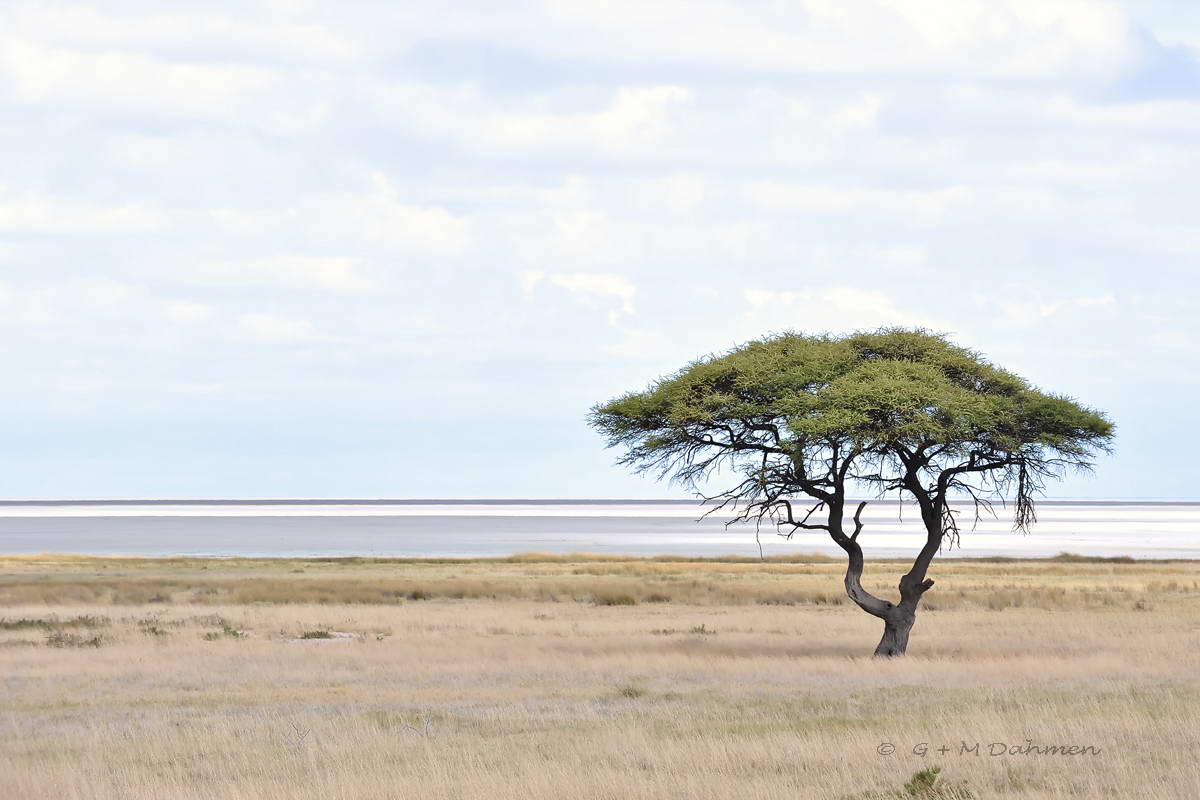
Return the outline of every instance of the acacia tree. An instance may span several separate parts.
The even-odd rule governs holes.
[[[886,329],[842,337],[784,334],[753,341],[722,355],[701,359],[641,390],[593,408],[588,421],[606,437],[609,446],[625,448],[620,463],[693,488],[711,505],[708,513],[725,512],[732,522],[768,523],[788,539],[799,530],[824,532],[847,553],[846,593],[856,605],[885,622],[876,656],[903,655],[921,598],[935,583],[925,575],[941,547],[957,543],[961,525],[951,499],[965,500],[976,521],[997,502],[1014,502],[1014,528],[1026,533],[1036,520],[1035,500],[1047,481],[1069,470],[1091,470],[1093,455],[1110,450],[1114,427],[1103,414],[1059,395],[1048,394],[943,337],[923,330]],[[882,496],[891,490],[918,507],[927,536],[909,571],[900,578],[898,601],[878,598],[863,588],[862,513],[868,501],[860,501],[848,515],[848,490]],[[731,473],[733,485],[714,494],[707,488]]]

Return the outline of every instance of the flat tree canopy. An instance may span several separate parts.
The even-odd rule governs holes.
[[[592,409],[590,421],[612,447],[624,448],[621,464],[701,490],[732,471],[738,483],[704,498],[733,513],[732,521],[766,520],[784,528],[824,530],[851,556],[846,591],[862,608],[886,620],[882,655],[902,654],[920,597],[931,585],[924,573],[945,540],[958,538],[959,526],[949,500],[957,494],[973,502],[977,514],[998,499],[1015,499],[1015,527],[1025,531],[1036,520],[1035,501],[1046,481],[1069,469],[1091,469],[1094,454],[1109,450],[1114,428],[1104,414],[1064,396],[1048,393],[934,332],[893,328],[841,337],[787,333],[752,341],[727,353],[698,360],[640,392],[629,393]],[[917,503],[927,530],[927,542],[902,582],[899,604],[873,598],[861,588],[861,502],[851,532],[843,529],[847,488],[877,495],[896,490]],[[807,501],[813,505],[804,514],[793,501]]]

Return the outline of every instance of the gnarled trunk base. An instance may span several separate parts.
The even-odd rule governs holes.
[[[907,609],[902,606],[894,606],[884,618],[885,628],[883,636],[874,653],[874,657],[895,657],[904,655],[906,651],[910,632],[915,622],[915,610]]]

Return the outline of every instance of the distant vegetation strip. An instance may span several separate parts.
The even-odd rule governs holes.
[[[760,561],[749,558],[641,558],[533,553],[494,559],[274,558],[102,558],[55,555],[0,557],[0,608],[11,608],[14,621],[19,606],[211,606],[252,604],[399,605],[415,601],[526,601],[591,604],[598,607],[669,603],[694,606],[747,605],[840,606],[847,604],[839,560],[821,555],[797,555]],[[937,572],[942,591],[928,605],[932,610],[1017,608],[1145,610],[1195,602],[1200,596],[1200,561],[1138,561],[1126,558],[1088,558],[1066,554],[1049,560],[1005,558],[943,561]],[[867,571],[864,582],[883,597],[895,594],[895,577],[884,569]]]

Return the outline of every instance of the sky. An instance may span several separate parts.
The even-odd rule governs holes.
[[[932,327],[1051,391],[1108,411],[1119,427],[1115,455],[1053,489],[1053,496],[1197,498],[1195,396],[1200,370],[1200,197],[1200,4],[1184,0],[793,0],[462,2],[53,2],[0,2],[0,405],[0,497],[683,497],[681,490],[625,473],[584,420],[590,406],[646,384],[696,358],[774,331],[842,332],[897,325]]]

